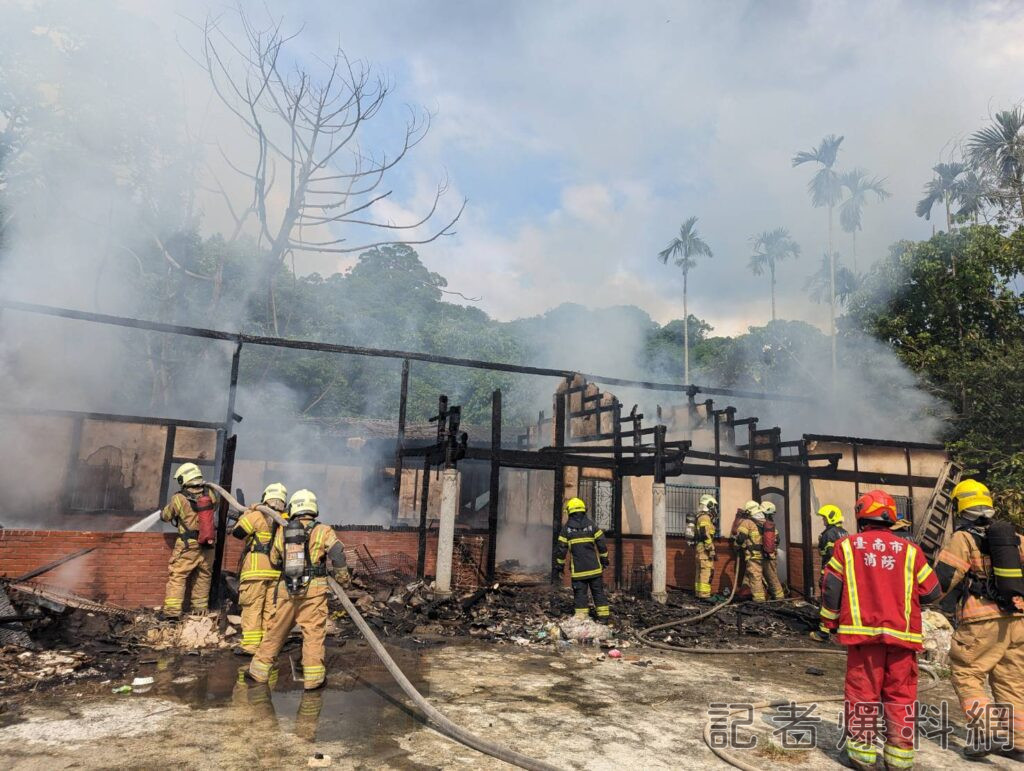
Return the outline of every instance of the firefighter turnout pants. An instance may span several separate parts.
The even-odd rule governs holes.
[[[766,600],[762,564],[761,559],[753,559],[748,555],[744,561],[744,573],[742,586],[748,588],[754,601],[762,602]]]
[[[786,593],[778,573],[778,566],[776,558],[765,558],[763,565],[764,582],[767,586],[771,599],[779,600],[785,598]]]
[[[602,574],[586,578],[572,579],[572,587],[574,595],[575,616],[584,618],[589,616],[590,599],[592,595],[596,614],[598,618],[608,618],[610,614],[610,608],[605,592]]]
[[[887,769],[911,768],[914,762],[913,738],[915,721],[914,704],[917,697],[918,669],[916,650],[878,643],[866,643],[848,647],[844,695],[845,699],[846,750],[850,757],[868,765],[876,763],[876,735],[883,726],[885,736],[884,759]]]
[[[282,582],[275,590],[278,594],[277,605],[269,628],[266,632],[249,666],[249,675],[258,682],[267,682],[275,662],[294,625],[298,624],[302,632],[302,654],[303,684],[306,689],[319,688],[326,679],[325,656],[325,643],[328,612],[327,594],[289,596]]]
[[[1014,749],[1024,751],[1024,617],[1001,617],[961,624],[953,635],[949,656],[952,683],[968,721],[979,727],[985,726],[986,717],[997,720],[999,715],[988,710],[991,704],[1012,705]]]
[[[714,572],[715,550],[714,546],[708,546],[700,542],[696,547],[696,565],[694,590],[697,598],[710,598],[712,591],[712,584]]]
[[[239,589],[239,603],[241,611],[242,643],[240,648],[250,653],[255,653],[261,643],[266,632],[270,628],[276,605],[275,599],[277,595],[277,580],[248,580],[242,582]]]
[[[176,539],[169,563],[169,573],[166,586],[163,610],[166,615],[178,617],[182,614],[187,584],[193,573],[195,574],[191,590],[190,607],[191,612],[202,613],[207,611],[211,585],[214,547],[200,547],[196,541],[190,541],[187,545],[180,539]]]

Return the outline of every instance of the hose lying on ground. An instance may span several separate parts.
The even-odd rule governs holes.
[[[798,701],[776,700],[756,703],[728,713],[722,718],[727,718],[737,715],[751,716],[749,709],[755,710],[782,706],[814,704],[842,701],[846,698],[841,694],[823,696],[819,697],[811,695]],[[704,725],[703,738],[707,746],[720,758],[731,765],[744,771],[761,771],[763,766],[749,764],[713,744],[711,733],[712,722],[710,721]],[[923,663],[919,668],[924,671],[931,677],[931,681],[923,688],[919,689],[919,694],[937,686],[939,682],[938,674],[932,669]]]
[[[711,649],[692,647],[683,647],[652,640],[647,636],[652,632],[671,627],[695,623],[716,613],[728,605],[732,601],[745,569],[745,561],[741,557],[740,566],[728,597],[723,601],[710,609],[699,614],[646,628],[636,633],[637,639],[646,645],[660,650],[701,655],[741,655],[757,653],[819,653],[833,655],[845,655],[846,651],[842,649],[798,647],[784,647],[768,648],[756,647]]]
[[[443,734],[473,749],[530,771],[556,771],[557,767],[481,738],[454,723],[433,706],[420,694],[391,657],[339,584],[332,578],[328,577],[328,585],[342,605],[372,649],[404,692],[425,715],[429,723]],[[218,492],[231,506],[240,512],[246,509],[224,489],[214,483],[206,483],[208,487]],[[287,524],[279,513],[263,505],[257,505],[256,508],[273,519],[282,527]]]

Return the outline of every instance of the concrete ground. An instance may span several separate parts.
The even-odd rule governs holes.
[[[273,691],[237,681],[241,659],[224,652],[202,656],[166,656],[141,665],[137,674],[156,678],[147,693],[111,694],[121,682],[78,684],[43,694],[19,694],[0,715],[0,767],[15,770],[89,768],[293,768],[319,765],[332,768],[485,769],[503,764],[447,739],[424,725],[364,643],[351,642],[328,655],[329,686],[308,696],[296,688],[286,654]],[[654,769],[729,768],[707,748],[701,737],[711,701],[737,703],[831,695],[841,690],[843,659],[837,656],[799,655],[696,657],[627,647],[623,659],[602,659],[597,648],[498,645],[466,641],[416,650],[390,648],[402,667],[426,696],[453,720],[478,734],[565,769]],[[759,747],[735,753],[759,769],[836,768],[837,704],[820,704],[815,749],[782,750],[763,711],[753,716]],[[1008,759],[966,764],[957,752],[924,741],[917,768],[1020,768]],[[950,714],[956,716],[955,700],[947,683],[942,682],[922,698],[950,701]],[[823,675],[807,674],[809,665],[822,669]]]

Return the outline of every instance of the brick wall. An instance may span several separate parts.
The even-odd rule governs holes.
[[[94,551],[39,576],[35,581],[64,589],[88,598],[124,607],[155,607],[162,603],[167,573],[166,568],[175,539],[174,534],[105,532],[20,530],[0,530],[0,576],[15,577],[82,548],[97,547]],[[336,530],[340,540],[348,547],[366,546],[372,555],[406,553],[415,563],[418,547],[418,534],[415,530],[343,529]],[[233,572],[240,556],[241,541],[229,537],[225,550],[224,567]],[[433,575],[437,548],[436,531],[428,531],[426,573]]]

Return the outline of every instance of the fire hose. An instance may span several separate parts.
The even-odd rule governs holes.
[[[455,723],[434,707],[419,693],[381,643],[342,588],[333,578],[327,577],[329,586],[371,648],[403,691],[425,715],[429,724],[445,735],[475,750],[530,771],[556,771],[557,767],[533,758],[493,742],[480,738]],[[207,486],[219,493],[230,506],[240,512],[246,509],[225,490],[217,484],[207,482]],[[256,508],[283,527],[287,524],[280,514],[267,506],[257,504]]]
[[[736,577],[728,597],[723,601],[710,609],[694,616],[691,616],[646,628],[636,633],[637,639],[646,645],[660,650],[701,655],[741,655],[757,653],[819,653],[831,655],[845,655],[846,651],[828,648],[784,647],[767,648],[755,647],[709,649],[704,648],[676,646],[650,639],[648,635],[655,631],[677,626],[695,623],[718,612],[731,603],[745,570],[745,560],[741,555]]]

